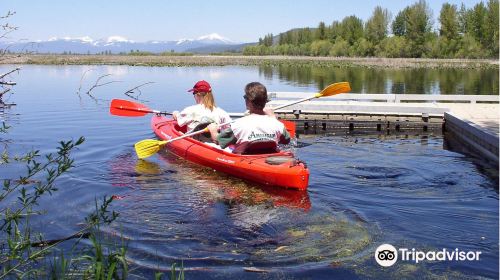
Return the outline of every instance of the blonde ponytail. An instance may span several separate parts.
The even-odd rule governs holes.
[[[216,106],[213,95],[211,91],[205,93],[201,92],[197,93],[202,97],[202,99],[201,103],[208,109],[211,111],[213,111],[214,107],[216,107]]]

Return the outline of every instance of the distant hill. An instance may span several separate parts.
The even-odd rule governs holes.
[[[233,51],[240,52],[246,44],[234,42],[215,33],[194,39],[183,39],[175,41],[157,41],[137,42],[118,36],[114,36],[103,39],[95,40],[89,37],[72,38],[68,37],[62,38],[52,38],[46,41],[28,42],[0,42],[0,48],[13,52],[53,53],[60,54],[65,53],[88,54],[113,53],[113,54],[126,53],[133,51],[137,51],[157,53],[168,52],[182,52],[205,53]]]

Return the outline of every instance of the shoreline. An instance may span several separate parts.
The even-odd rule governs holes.
[[[54,55],[23,54],[19,55],[5,55],[0,62],[0,64],[26,64],[49,65],[115,65],[148,66],[178,67],[187,66],[226,66],[230,65],[249,66],[269,66],[289,64],[309,66],[338,67],[346,67],[387,68],[460,68],[467,69],[494,68],[499,69],[499,61],[494,59],[440,59],[418,58],[383,58],[327,57],[291,56],[258,56],[226,55],[194,55],[190,56],[182,55],[177,56],[175,55],[164,56],[160,55],[138,56],[128,55]]]

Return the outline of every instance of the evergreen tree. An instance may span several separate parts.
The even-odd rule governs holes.
[[[343,19],[340,30],[340,36],[344,39],[350,44],[348,45],[353,45],[359,38],[363,37],[364,30],[362,20],[353,15]]]
[[[431,30],[432,25],[431,20],[431,13],[425,0],[421,0],[409,8],[406,19],[406,32],[405,36],[408,40],[411,46],[411,55],[414,57],[421,57],[424,53],[424,48],[426,36],[428,36]]]
[[[390,21],[390,14],[388,10],[381,7],[377,6],[374,11],[372,16],[368,20],[365,27],[366,37],[367,40],[375,44],[377,44],[381,41],[387,36],[388,32],[388,25]]]
[[[320,40],[325,40],[326,38],[326,27],[324,22],[320,22],[316,31],[315,38],[315,39]]]
[[[340,35],[341,29],[341,25],[339,21],[333,21],[331,26],[329,27],[328,38],[331,42],[335,42]]]
[[[499,57],[499,0],[489,0],[487,4],[486,21],[485,19],[486,27],[484,28],[485,36],[485,48],[489,50],[491,57]]]
[[[440,35],[447,39],[456,39],[458,36],[459,26],[456,6],[448,3],[444,3],[442,7],[439,19],[440,23]]]
[[[408,12],[409,14],[409,9],[408,7],[398,13],[394,20],[392,24],[392,31],[394,35],[399,36],[405,36],[407,31],[406,24],[406,20]]]
[[[462,2],[460,9],[457,14],[458,26],[458,32],[462,35],[466,34],[468,32],[469,14],[464,4]]]
[[[266,35],[263,40],[263,44],[264,46],[269,47],[273,45],[273,35],[274,34],[270,33]]]
[[[297,31],[297,42],[300,46],[300,44],[309,43],[312,41],[312,34],[310,28],[304,28]]]
[[[470,13],[470,20],[469,18],[470,23],[469,25],[470,27],[468,31],[472,36],[484,46],[485,44],[487,31],[486,33],[486,27],[488,23],[486,22],[487,18],[486,16],[487,12],[486,8],[482,1],[481,3],[476,4]],[[498,29],[498,24],[497,27]]]

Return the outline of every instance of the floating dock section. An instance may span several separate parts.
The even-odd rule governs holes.
[[[498,166],[499,144],[499,95],[429,95],[407,94],[356,94],[350,93],[315,99],[276,111],[278,118],[296,121],[298,133],[309,134],[333,133],[342,131],[353,133],[393,133],[420,134],[426,132],[436,132],[445,133],[445,137],[451,137],[463,145],[477,156],[493,162]],[[271,92],[268,107],[276,107],[294,100],[313,96],[315,93],[295,92]]]

